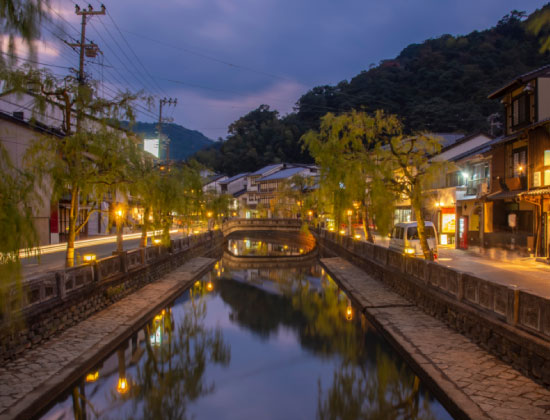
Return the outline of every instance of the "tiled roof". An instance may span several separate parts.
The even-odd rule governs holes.
[[[249,173],[247,172],[245,173],[241,173],[229,178],[225,180],[220,182],[220,184],[228,184],[232,182],[248,175]]]
[[[265,177],[259,179],[259,181],[265,181],[288,178],[305,170],[306,170],[306,168],[300,167],[292,167],[294,168],[289,168],[281,170]]]
[[[250,174],[252,176],[259,175],[263,175],[264,173],[276,168],[277,167],[282,164],[273,164],[266,166]]]
[[[506,91],[515,85],[520,85],[538,77],[545,76],[550,74],[550,64],[541,67],[532,71],[525,73],[517,77],[498,90],[492,93],[487,97],[490,99],[495,99],[502,96]]]
[[[550,195],[550,187],[542,187],[544,188],[539,188],[527,191],[521,193],[520,196],[531,196],[546,195]]]

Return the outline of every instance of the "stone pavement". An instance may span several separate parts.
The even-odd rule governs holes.
[[[368,318],[396,348],[402,350],[403,355],[423,380],[431,385],[436,396],[453,414],[463,418],[504,420],[521,419],[537,420],[550,419],[550,391],[525,376],[479,347],[464,336],[447,327],[444,323],[426,314],[408,301],[398,295],[385,285],[373,279],[360,269],[341,258],[325,258],[320,261],[332,277],[343,286],[353,301],[358,305]]]
[[[524,290],[544,298],[550,299],[550,266],[544,263],[536,262],[534,258],[521,258],[505,261],[493,259],[479,254],[475,252],[456,249],[452,246],[438,246],[439,257],[437,262],[442,265],[464,272],[470,273],[480,278],[491,282]],[[385,237],[375,236],[375,244],[380,246],[389,247],[389,239]]]
[[[165,306],[179,295],[217,261],[210,258],[194,258],[177,269],[155,282],[149,284],[98,313],[70,328],[39,346],[26,352],[19,358],[0,367],[0,420],[29,417],[44,407],[52,400],[67,386],[75,381],[115,349],[123,340],[128,338]]]

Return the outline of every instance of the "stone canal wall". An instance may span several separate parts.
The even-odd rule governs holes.
[[[127,295],[156,280],[195,257],[221,254],[221,246],[224,240],[221,231],[216,231],[171,241],[171,247],[155,246],[128,251],[99,260],[93,263],[50,273],[24,280],[22,290],[22,310],[10,319],[5,319],[0,322],[0,364],[9,359],[34,346],[51,336],[83,320]]]
[[[420,259],[407,257],[384,247],[342,236],[323,230],[318,233],[318,244],[322,255],[330,256],[335,255],[345,258],[361,268],[375,279],[381,281],[431,315],[441,320],[454,329],[470,338],[476,343],[526,375],[547,386],[550,386],[550,301],[520,289],[500,285],[478,278],[474,275],[462,272]]]

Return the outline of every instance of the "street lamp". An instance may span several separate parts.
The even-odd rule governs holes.
[[[117,252],[122,254],[123,250],[123,246],[122,229],[121,227],[123,219],[124,214],[124,210],[121,204],[116,208],[115,213],[115,217],[117,233]]]

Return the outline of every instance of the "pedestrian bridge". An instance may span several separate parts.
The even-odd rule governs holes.
[[[222,224],[222,231],[224,236],[226,237],[232,233],[241,231],[245,231],[249,232],[254,231],[269,231],[292,232],[299,232],[302,226],[302,220],[298,219],[242,219],[229,219]]]

